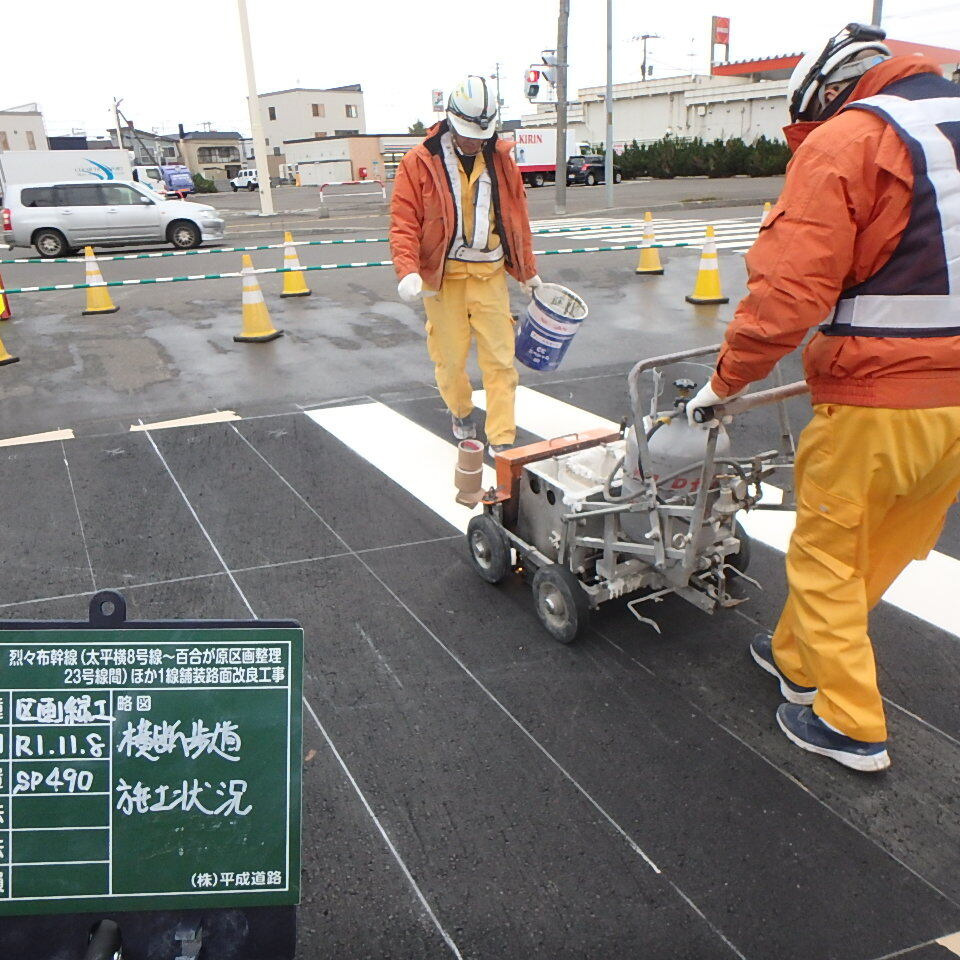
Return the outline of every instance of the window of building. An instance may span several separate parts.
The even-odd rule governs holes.
[[[315,131],[314,136],[315,138],[319,139],[324,137],[327,135],[325,131]]]
[[[281,152],[280,147],[274,147],[273,150],[274,155],[280,155]]]
[[[268,107],[268,116],[269,120],[276,120],[276,108],[271,106],[272,107]]]
[[[36,144],[34,134],[32,131],[26,131],[26,136],[28,147],[28,149],[35,150],[36,148]]]
[[[338,129],[334,132],[336,136],[345,136],[356,135],[359,131],[355,129]]]
[[[325,104],[312,103],[312,115],[315,117],[325,117]]]
[[[358,118],[358,106],[353,104],[346,104],[345,106],[346,116],[352,118]]]
[[[9,145],[8,136],[5,131],[0,131],[0,150],[9,150]]]
[[[199,163],[215,163],[236,162],[240,160],[239,150],[235,147],[221,146],[214,146],[212,147],[199,147],[197,153],[197,158]]]

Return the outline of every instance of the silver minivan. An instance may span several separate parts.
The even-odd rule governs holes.
[[[144,185],[123,181],[79,181],[6,186],[2,214],[2,237],[12,247],[35,247],[40,256],[50,258],[68,256],[84,245],[110,246],[165,241],[180,249],[196,247],[203,242],[223,240],[224,223],[215,209],[208,205],[178,200],[164,200]]]

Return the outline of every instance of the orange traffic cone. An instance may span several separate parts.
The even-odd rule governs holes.
[[[685,298],[687,302],[700,305],[705,304],[720,304],[729,302],[729,298],[722,295],[719,272],[717,251],[713,226],[709,224],[706,228],[706,235],[703,247],[694,292]]]
[[[84,248],[85,266],[85,282],[90,285],[87,289],[86,309],[81,313],[84,316],[117,312],[118,308],[112,301],[93,252],[92,247],[88,246]]]
[[[5,290],[5,285],[1,275],[0,278],[0,290],[4,291],[0,295],[0,320],[9,320],[12,316],[9,300]]]
[[[6,365],[18,362],[19,358],[10,354],[6,349],[1,339],[0,341],[0,366]]]
[[[291,232],[284,232],[284,268],[289,271],[283,274],[283,288],[280,296],[284,298],[309,296],[311,292],[305,282],[296,248],[293,244]]]
[[[644,216],[644,231],[639,259],[635,274],[660,275],[664,273],[659,254],[659,249],[652,246],[655,240],[652,213],[648,210]]]
[[[274,328],[256,276],[253,270],[252,260],[249,254],[244,254],[242,258],[242,333],[233,337],[235,342],[269,342],[282,335],[283,331]]]

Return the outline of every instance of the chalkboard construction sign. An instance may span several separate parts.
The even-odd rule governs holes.
[[[300,854],[302,630],[296,622],[200,621],[126,622],[122,597],[95,596],[89,623],[0,623],[0,917],[99,911],[294,905],[299,901]]]

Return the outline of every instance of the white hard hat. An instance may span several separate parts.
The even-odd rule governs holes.
[[[816,107],[824,108],[823,94],[826,86],[858,78],[869,69],[892,55],[890,50],[882,41],[886,34],[880,27],[851,23],[829,40],[821,53],[807,53],[795,67],[788,84],[787,97],[792,121],[816,119]],[[875,58],[861,56],[870,51],[877,53]]]
[[[496,98],[488,88],[485,77],[476,75],[471,75],[458,85],[450,95],[447,105],[447,119],[453,130],[462,136],[473,139],[487,139],[495,135],[498,113]]]

